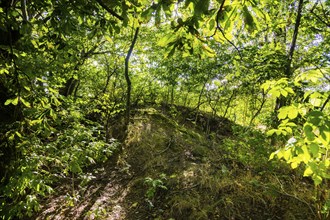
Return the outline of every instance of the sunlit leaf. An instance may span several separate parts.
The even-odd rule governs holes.
[[[3,104],[5,105],[14,104],[12,105],[17,105],[18,103],[19,97],[15,97],[17,98],[5,100],[7,101]]]
[[[298,115],[298,110],[295,108],[290,108],[290,110],[288,112],[288,118],[293,119],[295,119]]]
[[[279,119],[283,119],[287,118],[289,111],[288,113],[288,108],[284,107],[280,109],[279,110],[278,117]]]
[[[26,100],[21,97],[20,96],[20,100],[23,104],[25,106],[29,108],[31,107],[30,103],[26,101]]]
[[[307,166],[304,172],[303,176],[308,177],[306,176],[311,176],[313,173],[312,169],[310,168],[312,167]]]
[[[317,186],[318,185],[321,183],[322,183],[322,177],[318,175],[314,174],[313,173],[312,178],[313,180],[315,185]]]

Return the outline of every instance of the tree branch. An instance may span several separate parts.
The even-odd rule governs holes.
[[[21,7],[23,19],[24,22],[28,22],[29,19],[28,16],[26,5],[26,0],[21,0]]]
[[[321,108],[320,111],[323,111],[326,105],[329,103],[330,99],[330,95],[328,95],[327,99],[326,99]]]
[[[124,18],[116,13],[116,12],[111,9],[105,4],[101,1],[103,0],[97,0],[95,1],[99,3],[99,5],[100,5],[107,11],[112,15],[122,21],[124,20]]]
[[[320,22],[324,24],[328,27],[330,27],[330,23],[328,23],[325,21],[313,11],[310,12],[320,21]]]
[[[225,36],[224,30],[222,30],[221,25],[219,23],[219,19],[226,0],[223,0],[223,1],[217,13],[216,18],[216,28],[213,34],[214,35],[212,35],[207,38],[214,37],[212,36],[216,35],[218,29],[219,30],[227,42],[233,46],[238,53],[241,59],[242,59],[242,56],[240,51],[236,45]]]

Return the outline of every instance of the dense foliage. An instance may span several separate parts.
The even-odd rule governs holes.
[[[312,180],[315,187],[315,202],[313,206],[319,220],[330,216],[330,194],[328,190],[330,174],[330,160],[328,151],[330,147],[330,34],[330,2],[326,0],[296,0],[282,1],[260,0],[129,0],[125,1],[85,0],[68,1],[62,0],[0,0],[0,216],[4,219],[24,218],[32,215],[39,210],[40,200],[54,193],[54,187],[63,182],[69,182],[73,188],[68,198],[74,205],[76,184],[86,184],[86,171],[94,164],[102,163],[124,151],[123,146],[128,135],[134,109],[140,106],[181,106],[192,109],[197,113],[189,119],[197,126],[199,112],[209,112],[212,117],[226,118],[249,129],[267,130],[264,148],[271,142],[274,152],[269,154],[269,159],[277,158],[286,161],[296,173]],[[164,184],[166,178],[159,173],[158,177],[144,179],[148,189],[146,196],[151,203],[158,189],[169,190]],[[208,126],[207,134],[212,136]],[[244,156],[238,151],[238,158]],[[179,109],[173,108],[175,115]],[[254,158],[261,161],[266,159]]]

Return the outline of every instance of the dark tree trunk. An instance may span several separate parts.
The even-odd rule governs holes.
[[[285,75],[289,80],[292,76],[292,72],[293,73],[291,66],[295,49],[296,45],[297,38],[298,36],[300,23],[301,21],[303,4],[303,0],[299,0],[299,3],[297,11],[297,16],[295,24],[294,31],[290,48],[288,56],[288,58],[285,71]],[[286,97],[280,96],[281,97],[277,98],[275,108],[275,112],[276,112],[282,107],[288,104],[289,100]]]
[[[127,86],[126,97],[126,106],[125,123],[125,127],[127,130],[129,123],[130,118],[131,98],[131,82],[129,74],[129,60],[134,48],[138,35],[139,31],[139,27],[137,27],[135,31],[133,39],[125,60],[125,78]]]
[[[64,87],[59,91],[61,95],[68,97],[69,96],[76,94],[77,90],[78,87],[80,82],[79,81],[78,79],[74,79],[73,77],[69,79],[66,83]]]

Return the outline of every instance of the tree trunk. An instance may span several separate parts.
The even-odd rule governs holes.
[[[174,103],[174,90],[175,86],[173,85],[172,84],[171,91],[171,105],[175,104]]]
[[[126,106],[125,123],[125,127],[127,130],[129,123],[130,117],[131,99],[131,81],[129,75],[129,60],[131,55],[138,36],[139,31],[139,27],[137,27],[135,31],[133,39],[125,60],[125,78],[127,86],[126,97]]]
[[[294,53],[296,45],[297,38],[298,36],[300,23],[301,21],[303,4],[303,0],[299,0],[299,3],[297,11],[297,16],[295,24],[294,31],[290,48],[288,56],[288,60],[286,66],[285,72],[285,76],[289,79],[292,77],[292,73],[293,73],[291,66]],[[277,98],[275,108],[275,112],[276,112],[282,107],[288,104],[288,100],[286,97],[280,96],[282,97]]]
[[[298,37],[299,28],[301,20],[302,14],[303,0],[299,0],[299,2],[297,14],[293,36],[290,49],[288,56],[288,62],[287,64],[285,73],[286,77],[290,78],[292,74],[291,65],[295,49],[297,37]]]
[[[201,104],[201,100],[204,89],[208,80],[206,80],[203,85],[202,90],[201,88],[199,96],[196,110],[195,123],[197,123],[198,116],[199,114],[199,108]]]
[[[66,82],[65,87],[64,87],[60,89],[60,94],[65,96],[67,97],[73,95],[76,91],[78,87],[79,83],[79,80],[77,79],[71,78]]]

